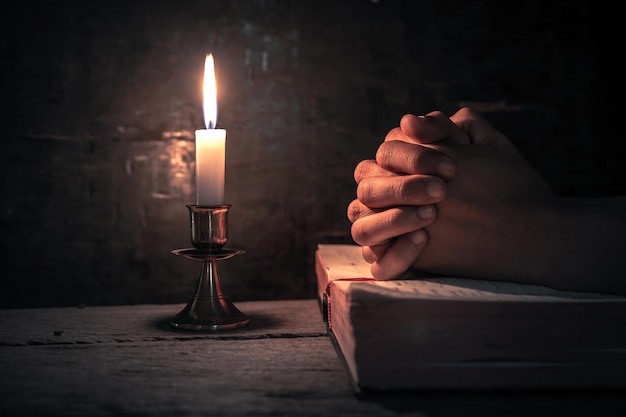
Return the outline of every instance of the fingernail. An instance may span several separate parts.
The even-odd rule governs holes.
[[[432,180],[427,184],[426,189],[428,194],[433,197],[438,198],[442,196],[444,192],[443,185],[440,181],[434,180]]]
[[[418,214],[420,218],[424,219],[428,219],[432,218],[434,214],[434,210],[432,206],[428,205],[424,206],[419,206],[418,209]]]
[[[410,234],[410,238],[412,243],[417,246],[417,245],[421,245],[426,239],[426,233],[421,229]]]

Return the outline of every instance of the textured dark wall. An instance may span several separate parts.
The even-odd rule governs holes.
[[[372,157],[378,144],[405,112],[421,113],[436,109],[452,112],[469,102],[510,136],[559,193],[586,195],[624,193],[626,180],[618,166],[626,155],[624,143],[610,125],[613,90],[611,55],[601,55],[620,29],[606,23],[611,11],[597,11],[585,2],[421,1],[242,1],[38,1],[3,2],[0,37],[2,105],[0,132],[2,177],[2,307],[186,302],[194,287],[200,265],[170,254],[171,250],[190,246],[187,204],[195,203],[194,130],[202,127],[201,78],[205,53],[214,53],[218,83],[218,127],[227,129],[226,202],[231,204],[229,247],[244,249],[247,253],[219,264],[224,286],[234,300],[300,298],[314,296],[313,250],[318,242],[351,242],[345,210],[355,191],[351,172],[358,161]]]

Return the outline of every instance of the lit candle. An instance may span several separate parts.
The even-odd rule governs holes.
[[[195,130],[196,144],[196,189],[197,205],[222,205],[224,201],[225,153],[226,129],[215,129],[217,117],[217,102],[216,85],[213,56],[210,54],[206,56],[205,63],[203,89],[203,110],[206,129]]]

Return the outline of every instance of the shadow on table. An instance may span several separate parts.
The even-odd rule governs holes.
[[[534,417],[549,416],[566,416],[570,417],[583,416],[622,417],[626,415],[626,392],[622,390],[608,391],[578,391],[574,390],[562,391],[529,392],[425,392],[392,394],[370,393],[356,395],[360,401],[375,403],[400,415],[415,415],[433,417],[441,416],[488,417],[501,417],[530,416]]]
[[[241,335],[247,333],[272,330],[280,327],[282,323],[282,320],[262,314],[256,314],[252,315],[249,315],[250,323],[246,326],[232,329],[214,330],[189,330],[174,328],[169,323],[173,316],[166,316],[158,318],[152,321],[151,325],[163,331],[189,335],[200,334],[219,334],[223,335],[230,334],[236,334]]]

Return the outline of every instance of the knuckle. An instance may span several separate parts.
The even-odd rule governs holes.
[[[387,141],[389,142],[383,142],[378,148],[376,152],[375,158],[376,162],[380,164],[381,166],[385,166],[387,162],[390,158],[389,158],[391,151],[391,147],[393,146],[393,142],[391,141]]]
[[[356,166],[354,170],[354,179],[358,184],[362,179],[367,177],[370,170],[371,160],[364,160],[359,162]]]
[[[347,216],[350,221],[353,222],[360,218],[363,212],[362,208],[362,204],[361,202],[357,200],[353,200],[348,206],[347,211]]]

